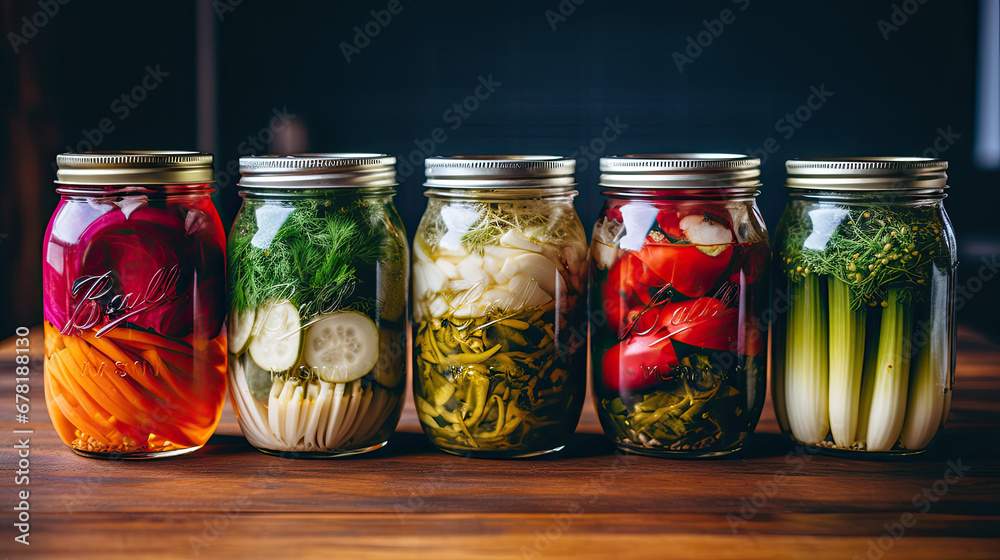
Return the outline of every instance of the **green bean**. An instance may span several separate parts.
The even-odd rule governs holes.
[[[566,414],[582,396],[582,380],[570,380],[572,373],[568,368],[556,366],[552,330],[556,315],[554,301],[537,308],[526,309],[514,315],[480,317],[457,323],[449,320],[419,323],[415,337],[417,360],[414,385],[418,404],[418,416],[430,436],[442,447],[499,450],[515,449],[537,441],[542,446],[547,433],[542,428],[559,429],[566,421]]]

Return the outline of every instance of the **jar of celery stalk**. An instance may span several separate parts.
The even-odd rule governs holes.
[[[382,154],[306,154],[290,156],[255,156],[240,158],[243,205],[230,232],[228,279],[230,293],[229,338],[229,389],[241,428],[250,443],[263,452],[295,457],[330,457],[367,452],[384,446],[398,421],[402,407],[406,374],[407,243],[403,226],[392,200],[395,193],[395,157]]]
[[[592,234],[590,307],[594,325],[591,334],[594,394],[598,415],[605,432],[621,450],[663,457],[709,457],[736,452],[754,429],[763,407],[766,382],[766,353],[769,251],[767,232],[755,202],[760,186],[760,160],[739,154],[692,153],[636,155],[601,158],[601,184],[607,199]]]
[[[459,156],[426,159],[428,205],[414,240],[413,278],[414,352],[414,393],[420,425],[435,446],[448,452],[479,457],[524,457],[562,449],[578,422],[585,392],[586,321],[585,270],[587,250],[585,233],[573,206],[575,160],[552,156]]]
[[[131,152],[64,154],[57,157],[60,200],[48,226],[43,244],[43,271],[45,350],[45,394],[48,412],[60,438],[78,454],[96,458],[143,458],[173,456],[194,451],[206,443],[218,423],[225,397],[225,233],[212,201],[213,155],[194,152]]]
[[[924,452],[944,425],[950,407],[955,361],[955,335],[954,304],[956,253],[954,234],[944,207],[947,161],[924,158],[867,157],[787,162],[789,202],[778,227],[774,252],[775,264],[773,375],[774,402],[780,427],[794,441],[834,453],[857,456],[889,456]]]

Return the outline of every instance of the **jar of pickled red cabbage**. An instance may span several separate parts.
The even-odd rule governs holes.
[[[561,449],[576,427],[585,393],[586,312],[585,291],[586,236],[573,205],[575,160],[552,156],[459,156],[426,159],[428,205],[415,237],[413,265],[414,396],[421,427],[434,445],[447,452],[476,457],[524,457]]]
[[[759,190],[759,160],[738,154],[693,154],[620,155],[601,159],[601,186],[608,197],[593,230],[591,249],[591,292],[593,388],[598,415],[607,436],[623,451],[666,457],[723,455],[738,450],[759,419],[765,396],[769,250],[767,232],[754,200]]]
[[[213,155],[193,152],[110,152],[58,155],[57,160],[60,201],[48,225],[43,245],[43,272],[45,352],[45,392],[48,412],[60,438],[78,454],[98,458],[138,458],[171,456],[196,450],[208,440],[219,420],[225,396],[225,284],[223,227],[210,197],[213,179]]]
[[[956,246],[951,223],[944,209],[947,161],[925,158],[863,157],[808,161],[791,160],[786,163],[789,201],[776,233],[774,298],[773,399],[779,426],[792,440],[828,453],[857,457],[893,457],[926,451],[942,428],[950,408],[955,368],[955,293]]]
[[[262,452],[291,457],[333,457],[367,452],[385,446],[398,421],[403,404],[406,378],[407,237],[394,204],[395,158],[384,154],[310,154],[289,156],[255,156],[240,158],[242,207],[230,232],[228,277],[231,300],[228,324],[229,382],[231,398],[242,430],[250,443]]]

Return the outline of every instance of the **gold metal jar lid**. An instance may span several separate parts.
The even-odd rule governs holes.
[[[717,153],[666,153],[662,154],[633,154],[605,157],[600,160],[601,175],[599,184],[614,191],[668,191],[663,194],[678,192],[707,191],[720,195],[755,194],[760,186],[760,160],[743,154]]]
[[[121,151],[108,152],[63,153],[57,156],[57,183],[73,185],[174,185],[205,184],[214,182],[213,154],[188,151]]]
[[[464,156],[448,156],[427,158],[425,162],[426,186],[433,188],[456,189],[504,189],[519,188],[534,189],[554,187],[565,188],[575,185],[575,159],[561,156],[545,155],[468,155]]]
[[[850,157],[816,160],[790,160],[786,162],[787,181],[786,186],[791,189],[803,190],[844,191],[917,191],[942,192],[946,187],[948,162],[940,159],[917,157]]]
[[[387,154],[373,153],[316,153],[312,154],[272,155],[249,156],[240,158],[240,172],[242,176],[238,185],[247,188],[294,190],[301,189],[391,187],[398,185],[396,180],[395,157]]]

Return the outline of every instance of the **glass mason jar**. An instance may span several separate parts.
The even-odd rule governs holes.
[[[585,233],[573,206],[575,160],[556,156],[459,156],[426,159],[428,205],[415,237],[413,268],[414,357],[414,395],[420,424],[434,445],[447,452],[478,457],[522,457],[560,450],[578,423],[585,392],[585,265],[587,251]]]
[[[308,154],[289,156],[254,156],[240,158],[242,205],[229,235],[229,391],[242,431],[250,443],[262,452],[290,457],[333,457],[367,452],[384,446],[398,421],[403,403],[406,369],[407,244],[404,228],[392,200],[395,193],[395,158],[384,154]]]
[[[595,404],[604,432],[621,450],[653,456],[680,457],[716,456],[737,451],[757,424],[765,399],[767,326],[763,316],[768,304],[768,235],[755,202],[759,187],[759,160],[741,154],[678,154],[634,155],[601,158],[601,183],[608,198],[593,230],[591,250],[590,308],[593,323],[591,339]]]
[[[956,355],[954,308],[956,249],[951,223],[943,207],[947,162],[938,159],[869,157],[787,162],[789,202],[777,230],[774,257],[776,271],[774,303],[773,392],[776,413],[781,430],[793,440],[831,453],[849,456],[890,456],[920,453],[930,445],[949,413]]]
[[[217,426],[225,396],[225,332],[224,231],[212,201],[213,155],[193,152],[107,152],[58,155],[57,160],[60,201],[49,223],[43,243],[43,271],[45,354],[45,393],[49,415],[61,440],[81,455],[98,458],[141,458],[177,455],[199,449]]]

